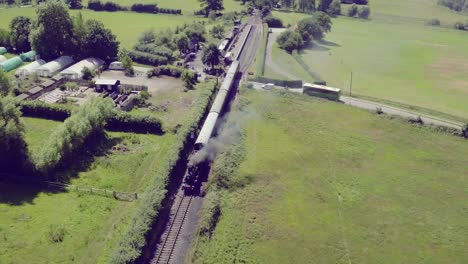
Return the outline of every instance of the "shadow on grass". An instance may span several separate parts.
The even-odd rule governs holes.
[[[110,138],[104,133],[99,133],[91,136],[87,139],[84,145],[89,147],[80,148],[81,150],[67,156],[53,174],[46,178],[50,181],[57,181],[61,183],[69,183],[71,179],[78,177],[79,173],[91,169],[96,157],[101,157],[111,154],[111,149],[118,144],[122,142],[122,138]],[[23,178],[25,177],[14,177],[16,176],[11,174],[13,181],[4,182],[0,182],[0,204],[5,204],[19,206],[27,203],[32,204],[34,199],[41,193],[54,194],[63,192],[67,192],[64,189],[51,186],[40,181],[31,183],[17,182],[14,181],[15,178]],[[41,175],[35,175],[26,178],[35,178],[40,179]]]
[[[316,42],[323,46],[334,47],[340,47],[342,46],[338,44],[330,41],[324,40],[320,40]]]

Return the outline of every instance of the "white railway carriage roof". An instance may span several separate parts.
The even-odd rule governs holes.
[[[326,90],[334,92],[340,92],[341,90],[337,88],[330,87],[321,85],[306,83],[302,86],[305,88],[315,88],[319,89]]]
[[[201,144],[206,145],[211,136],[218,118],[219,113],[214,112],[210,112],[212,113],[209,113],[201,130],[196,141],[196,144]]]
[[[215,112],[220,113],[222,109],[228,93],[228,91],[224,90],[219,90],[219,91],[214,101],[210,110],[210,112]]]

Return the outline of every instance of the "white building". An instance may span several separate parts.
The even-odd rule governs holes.
[[[64,69],[73,63],[74,61],[71,57],[67,56],[62,56],[58,58],[41,66],[36,69],[36,73],[40,76],[45,77],[51,77],[56,73]]]
[[[104,65],[104,61],[100,59],[92,57],[83,60],[79,62],[60,72],[60,76],[71,80],[78,79],[82,78],[83,74],[82,72],[85,67],[93,71],[97,70],[99,68],[103,65]]]
[[[19,68],[15,73],[16,76],[27,76],[32,74],[36,72],[36,69],[45,64],[47,63],[43,60],[37,60],[35,61],[30,63],[24,66]]]

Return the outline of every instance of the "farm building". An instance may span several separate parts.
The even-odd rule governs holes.
[[[16,99],[21,100],[25,100],[30,97],[29,96],[29,95],[25,93],[21,93],[21,94],[15,97]]]
[[[0,63],[1,63],[7,60],[7,58],[5,56],[1,55],[0,56]]]
[[[79,62],[60,72],[60,75],[65,78],[71,80],[76,79],[80,79],[83,75],[82,71],[85,67],[93,71],[99,69],[103,64],[104,66],[104,61],[100,59],[92,57],[90,57]]]
[[[7,49],[4,47],[0,47],[0,55],[2,55],[6,53],[7,53]]]
[[[40,76],[45,77],[50,77],[54,75],[55,73],[60,71],[64,69],[70,65],[74,62],[72,58],[68,56],[62,56],[58,58],[41,66],[36,69],[36,73]]]
[[[118,80],[99,79],[95,82],[96,87],[96,91],[99,92],[105,91],[112,92],[117,91],[120,85],[120,81]]]
[[[28,51],[30,52],[22,53],[20,56],[20,58],[24,61],[34,61],[36,56],[36,52],[34,51]]]
[[[0,62],[0,67],[3,71],[7,72],[12,70],[20,66],[23,62],[19,56],[12,58],[5,61],[1,63]]]
[[[26,92],[29,96],[30,94],[30,99],[34,99],[38,97],[44,92],[42,87],[38,86],[35,87],[31,89]]]
[[[15,73],[16,76],[27,76],[33,74],[37,68],[47,63],[43,60],[38,60],[31,63],[19,68]]]

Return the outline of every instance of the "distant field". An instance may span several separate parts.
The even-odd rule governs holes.
[[[0,184],[0,238],[0,259],[8,263],[67,263],[75,261],[81,263],[108,263],[108,257],[119,240],[139,202],[124,202],[93,195],[74,192],[65,192],[53,193],[35,188],[20,185]],[[169,133],[163,136],[122,133],[109,133],[107,152],[96,157],[80,171],[69,171],[75,177],[70,182],[74,185],[119,191],[143,193],[174,142],[174,136]],[[26,141],[33,152],[38,150],[46,141],[51,132],[59,123],[51,121],[29,118],[22,118],[26,125]],[[50,243],[48,233],[51,225],[63,227],[66,231],[64,241],[60,243]],[[113,150],[111,146],[117,146],[126,150]]]
[[[371,3],[372,16],[370,21],[366,21],[341,17],[333,20],[332,32],[327,35],[324,42],[304,50],[302,57],[311,70],[326,80],[328,85],[335,86],[342,89],[345,93],[349,93],[351,70],[353,74],[353,93],[359,94],[435,110],[462,118],[468,116],[468,52],[468,40],[466,32],[452,29],[425,26],[424,18],[438,17],[444,22],[463,21],[468,20],[468,16],[458,14],[437,5],[423,5],[434,1],[387,1],[377,0]],[[302,14],[275,12],[274,14],[292,25],[306,15]],[[273,51],[273,61],[293,60],[293,58],[276,47]],[[304,76],[302,71],[298,71],[293,67],[284,67],[293,74]],[[267,65],[267,72],[272,73]]]
[[[250,91],[241,96],[250,100],[251,104],[245,111],[255,115],[245,125],[245,139],[246,157],[235,174],[229,174],[234,190],[223,191],[221,195],[221,218],[211,238],[199,239],[192,261],[198,263],[466,263],[468,259],[466,252],[468,211],[461,209],[465,207],[468,169],[468,142],[460,138],[419,128],[398,120],[393,120],[340,104],[309,98],[273,95],[269,92]]]

